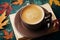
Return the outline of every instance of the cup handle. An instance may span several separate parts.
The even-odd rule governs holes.
[[[49,11],[48,15],[46,12],[45,15],[46,13],[45,17],[45,21],[47,24],[48,29],[51,25],[52,17],[52,15]]]

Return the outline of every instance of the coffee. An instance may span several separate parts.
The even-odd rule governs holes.
[[[31,4],[32,5],[29,5],[24,8],[23,8],[22,12],[21,17],[23,21],[24,22],[28,24],[33,24],[31,25],[39,23],[43,20],[44,16],[44,12],[42,8],[39,6]]]

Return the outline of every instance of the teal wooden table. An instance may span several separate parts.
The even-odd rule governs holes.
[[[10,14],[13,14],[17,12],[17,10],[18,10],[22,7],[26,5],[28,3],[33,3],[39,5],[46,4],[44,3],[49,3],[49,0],[24,0],[24,3],[21,5],[16,5],[12,4],[12,1],[16,1],[14,0],[0,0],[0,4],[3,4],[5,2],[9,3],[12,7],[12,12],[11,10]],[[57,6],[54,4],[51,6],[55,14],[58,19],[60,18],[60,6]],[[8,25],[5,26],[7,27],[3,28],[8,31],[10,33],[12,31],[13,31],[12,26],[9,20],[8,24]],[[0,30],[0,40],[6,40],[1,36],[4,36],[4,34],[2,30]],[[16,40],[15,35],[12,36],[14,37],[10,40]],[[9,17],[7,18],[9,19]],[[13,34],[14,34],[15,33],[13,33]]]

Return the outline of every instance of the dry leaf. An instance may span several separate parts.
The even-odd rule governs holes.
[[[21,5],[23,4],[23,0],[18,0],[15,2],[13,2],[13,4],[18,5],[18,4]]]
[[[4,14],[3,13],[6,9],[6,15],[8,16],[10,13],[12,9],[12,7],[13,6],[9,5],[9,3],[5,2],[2,4],[0,4],[0,9],[1,7],[0,14]]]
[[[12,38],[13,36],[13,32],[10,32],[10,35],[9,32],[7,30],[3,30],[5,36],[2,36],[7,40],[8,40]]]
[[[6,9],[4,12],[0,17],[0,29],[3,29],[3,26],[7,25],[8,21],[9,20],[6,20],[2,23],[3,20],[6,19],[7,16],[5,16],[6,14]]]

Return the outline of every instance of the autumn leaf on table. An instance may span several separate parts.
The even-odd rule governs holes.
[[[5,20],[4,23],[3,20],[6,19],[7,16],[5,16],[6,14],[6,9],[0,17],[0,29],[3,29],[3,26],[7,25],[8,21],[9,20]],[[3,22],[3,23],[2,23],[2,22]]]
[[[23,4],[23,0],[18,0],[15,2],[13,2],[13,4],[18,5],[18,4],[21,5]]]
[[[10,13],[12,9],[12,6],[8,4],[10,3],[5,2],[2,4],[0,4],[0,9],[1,7],[0,12],[0,14],[4,14],[3,13],[6,9],[6,15],[8,16]]]
[[[11,39],[13,36],[13,32],[10,32],[10,34],[7,30],[3,30],[5,36],[2,37],[5,38],[7,40]]]

